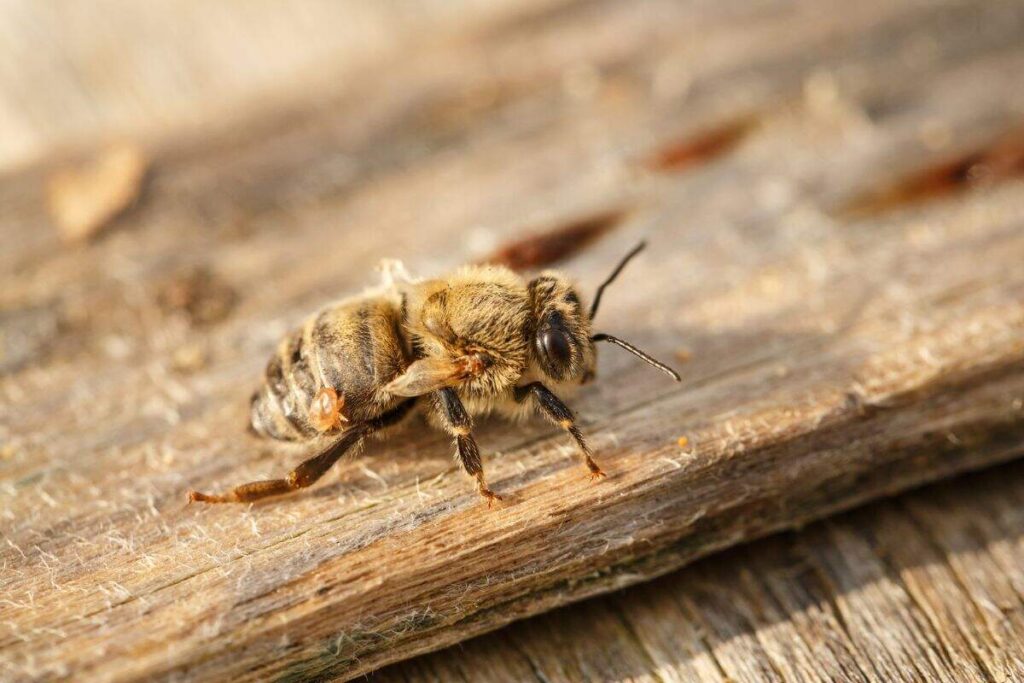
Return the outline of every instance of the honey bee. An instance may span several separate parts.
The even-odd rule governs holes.
[[[610,342],[680,381],[678,373],[629,343],[606,333],[592,333],[592,323],[605,289],[645,246],[642,242],[628,253],[599,287],[588,311],[574,285],[563,274],[547,270],[528,280],[504,266],[466,266],[443,278],[414,280],[396,260],[383,263],[383,285],[325,307],[284,338],[266,367],[261,386],[251,398],[250,427],[256,435],[282,440],[308,440],[325,434],[338,437],[331,445],[290,472],[285,478],[242,484],[221,495],[189,491],[189,500],[212,503],[249,502],[307,487],[318,480],[341,456],[361,443],[367,437],[403,420],[419,402],[433,425],[452,435],[458,462],[475,481],[477,492],[490,503],[501,498],[487,486],[470,416],[496,412],[518,419],[537,412],[571,435],[593,480],[605,476],[575,421],[573,413],[552,390],[588,382],[596,376],[596,342]]]

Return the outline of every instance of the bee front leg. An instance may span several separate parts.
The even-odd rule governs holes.
[[[458,457],[465,471],[476,479],[478,493],[486,499],[489,508],[495,500],[501,501],[501,497],[487,487],[478,446],[471,432],[473,422],[454,389],[445,387],[431,394],[435,411],[446,431],[455,438]]]
[[[572,412],[559,398],[540,382],[533,382],[521,387],[514,387],[514,399],[520,403],[532,397],[535,401],[538,409],[551,421],[568,432],[575,440],[584,458],[584,461],[590,472],[591,478],[599,478],[607,476],[592,458],[592,451],[575,423],[575,419]]]

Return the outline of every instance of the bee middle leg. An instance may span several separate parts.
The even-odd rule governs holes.
[[[552,392],[540,382],[533,382],[514,389],[514,399],[520,403],[532,397],[538,409],[551,421],[568,432],[577,443],[592,478],[600,478],[606,476],[599,466],[592,457],[593,453],[575,422],[575,418],[571,410]]]
[[[264,498],[283,494],[312,485],[328,471],[347,451],[356,446],[369,434],[397,423],[409,412],[416,400],[410,399],[397,406],[390,411],[373,420],[354,424],[344,431],[339,440],[317,455],[305,460],[282,479],[266,480],[247,483],[235,487],[224,494],[207,494],[196,491],[189,491],[188,502],[224,503],[245,502],[253,502]]]
[[[435,411],[439,417],[445,430],[455,438],[459,460],[466,472],[476,479],[478,493],[486,499],[489,508],[494,500],[500,501],[501,497],[487,486],[484,474],[478,446],[471,432],[472,420],[454,389],[444,388],[431,393]]]

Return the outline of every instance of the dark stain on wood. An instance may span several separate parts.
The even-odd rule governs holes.
[[[710,161],[727,153],[738,145],[753,130],[755,123],[752,116],[733,120],[721,125],[709,128],[665,145],[647,158],[642,164],[648,169],[661,172],[676,173]]]
[[[518,271],[542,268],[564,260],[577,253],[620,224],[627,215],[627,211],[623,209],[613,209],[570,222],[545,232],[538,232],[505,244],[480,262],[503,265]]]
[[[932,166],[911,173],[884,188],[867,192],[855,198],[842,209],[840,213],[855,217],[880,214],[906,206],[921,203],[956,193],[995,184],[1024,173],[1024,125],[999,137],[986,146],[942,161]]]

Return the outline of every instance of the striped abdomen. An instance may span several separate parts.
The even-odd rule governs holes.
[[[312,404],[322,389],[333,389],[342,405],[341,418],[351,423],[376,418],[398,403],[399,399],[384,391],[383,387],[408,366],[406,347],[402,340],[401,304],[389,296],[351,298],[325,308],[311,318],[299,329],[285,337],[266,367],[262,385],[251,399],[251,426],[257,434],[285,440],[307,439],[323,432],[324,426]]]

